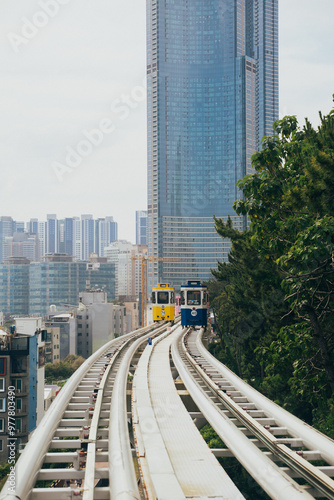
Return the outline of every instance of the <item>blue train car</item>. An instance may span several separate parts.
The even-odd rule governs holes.
[[[200,284],[200,281],[188,281],[186,285],[181,286],[181,325],[186,327],[195,326],[206,327],[207,323],[207,316],[208,296],[207,287]]]

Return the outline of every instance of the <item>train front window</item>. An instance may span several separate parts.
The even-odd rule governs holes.
[[[205,290],[203,293],[203,305],[206,305],[207,303],[207,293]]]
[[[200,305],[201,303],[201,292],[197,290],[192,291],[188,290],[187,295],[187,304],[190,305]]]
[[[152,292],[152,303],[155,304],[156,302],[156,296],[155,292]]]
[[[181,307],[183,305],[185,305],[185,292],[183,291],[181,291],[180,299],[180,303]]]
[[[170,292],[171,298],[170,299],[170,303],[173,304],[175,303],[174,296],[174,292]]]
[[[169,303],[168,298],[168,292],[166,291],[160,291],[162,292],[157,292],[158,298],[157,303],[160,304],[167,304]]]

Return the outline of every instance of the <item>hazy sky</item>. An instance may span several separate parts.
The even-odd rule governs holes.
[[[17,220],[28,220],[33,216],[45,221],[47,213],[55,213],[60,217],[92,213],[96,218],[111,214],[119,224],[119,237],[135,241],[135,210],[146,209],[146,113],[143,84],[145,76],[145,0],[8,0],[1,5],[0,50],[1,67],[0,72],[0,152],[1,172],[0,195],[0,215],[11,215]],[[334,91],[334,37],[333,32],[334,0],[279,0],[280,18],[280,115],[296,114],[301,125],[306,115],[314,124],[318,124],[318,111],[329,112],[332,107],[332,95]]]

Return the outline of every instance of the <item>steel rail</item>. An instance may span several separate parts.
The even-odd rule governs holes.
[[[152,330],[152,326],[128,334],[113,340],[104,345],[84,362],[75,372],[66,383],[46,413],[27,444],[15,466],[15,485],[12,485],[9,478],[3,488],[0,495],[0,500],[24,500],[28,499],[35,483],[53,437],[59,425],[59,423],[76,389],[84,377],[97,361],[108,352],[109,349],[121,342],[127,341],[127,339],[145,334],[148,330]],[[74,490],[69,490],[72,496]],[[70,443],[75,445],[75,440]],[[59,443],[63,447],[64,443]]]
[[[303,439],[306,447],[317,450],[321,453],[323,460],[334,466],[334,440],[333,440],[310,426],[273,402],[250,386],[223,364],[218,361],[215,357],[211,355],[204,346],[201,340],[202,334],[196,339],[196,345],[201,355],[226,378],[231,382],[234,387],[257,406],[274,418],[278,425],[287,427],[293,435],[297,436]]]
[[[202,377],[218,397],[235,417],[260,441],[277,457],[307,482],[320,492],[325,495],[330,499],[334,499],[334,481],[328,477],[325,473],[291,450],[285,445],[279,442],[279,440],[260,424],[249,415],[220,388],[205,372],[194,360],[189,352],[185,353],[189,360],[196,369],[202,373]],[[281,419],[280,424],[289,429],[288,422],[293,421],[295,431],[299,428],[304,429],[306,424],[290,414],[284,410],[280,416],[282,418],[286,417],[285,421]],[[203,330],[197,337],[196,346],[201,353],[210,364],[216,368],[221,368],[211,361],[218,361],[210,355],[210,359],[206,354],[209,354],[204,347],[199,341],[203,334]],[[322,442],[327,442],[326,436],[323,435],[309,426],[308,427],[308,436],[314,431],[315,436],[322,436]],[[332,461],[334,458],[334,443],[329,437],[326,449],[327,453],[331,445],[333,452],[331,456]],[[224,369],[224,377],[235,386],[234,382],[235,376],[229,378]],[[240,380],[238,389],[245,395],[241,387],[249,385]],[[266,402],[266,408],[271,407],[271,401],[258,393]],[[273,404],[274,413],[270,412],[273,417],[276,409],[281,409],[274,402]],[[318,442],[316,442],[316,450],[319,450]],[[183,345],[184,351],[187,351],[186,347]],[[254,403],[254,398],[249,399]],[[253,389],[252,392],[258,392]],[[296,436],[301,437],[299,433]]]
[[[122,350],[118,350],[110,360],[103,374],[101,381],[97,390],[97,394],[95,406],[88,439],[89,439],[87,450],[86,468],[85,471],[83,495],[83,500],[93,500],[101,488],[95,488],[95,481],[98,477],[99,471],[95,470],[97,446],[99,424],[102,412],[102,406],[107,403],[103,400],[108,398],[105,393],[107,392],[107,384],[110,383],[111,372],[115,369],[115,365],[124,352],[126,346],[127,348],[136,337],[130,337],[122,346]],[[152,326],[145,329],[149,331],[148,335],[152,335]]]
[[[177,341],[172,344],[172,358],[181,378],[192,398],[206,419],[215,430],[233,454],[258,483],[267,493],[270,497],[276,500],[299,500],[312,499],[313,497],[300,486],[283,471],[255,446],[228,418],[224,413],[220,411],[208,395],[200,387],[189,372],[181,357],[181,352],[193,370],[197,370],[193,361],[192,364],[184,351],[179,337]]]
[[[140,495],[132,455],[127,416],[126,394],[127,380],[128,375],[132,358],[141,345],[151,336],[150,332],[134,342],[126,352],[118,369],[115,381],[111,400],[110,411],[109,440],[109,483],[111,499],[124,500],[140,500]],[[154,336],[158,335],[164,331],[170,324],[165,324],[154,331]]]
[[[85,471],[84,484],[83,500],[94,500],[94,495],[95,481],[96,447],[98,428],[102,406],[105,388],[111,371],[114,365],[115,357],[114,357],[111,364],[109,363],[105,371],[99,387],[96,403],[89,433],[89,441],[87,449],[86,467]]]
[[[224,405],[249,431],[275,455],[292,470],[296,472],[309,484],[330,498],[334,498],[334,482],[328,476],[283,444],[274,436],[241,408],[239,404],[235,402],[213,381],[208,376],[202,368],[198,366],[189,353],[185,352],[189,360],[201,375],[203,379]],[[183,346],[184,350],[187,349]]]

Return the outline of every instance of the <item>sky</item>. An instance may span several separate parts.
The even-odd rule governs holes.
[[[9,215],[19,221],[27,221],[31,218],[46,220],[46,213],[55,213],[59,218],[91,213],[95,218],[112,215],[119,225],[119,238],[135,242],[135,211],[146,209],[146,111],[145,88],[145,0],[14,0],[1,3],[0,52],[1,67],[0,72],[0,215]],[[316,127],[319,123],[318,112],[328,113],[332,108],[332,95],[334,91],[334,36],[333,32],[334,0],[279,0],[280,25],[280,116],[295,114],[301,124],[307,116]]]

